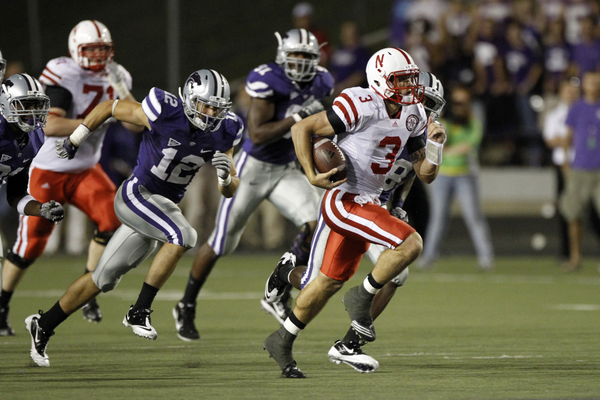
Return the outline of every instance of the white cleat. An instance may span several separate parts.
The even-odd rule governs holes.
[[[49,339],[54,333],[47,334],[39,327],[38,322],[41,314],[34,314],[27,317],[25,321],[26,328],[31,337],[31,346],[30,355],[32,359],[38,366],[45,367],[49,367],[50,365],[49,358],[46,352],[47,343]]]
[[[328,353],[330,361],[337,364],[344,363],[350,366],[360,373],[368,373],[376,371],[379,367],[378,361],[363,352],[359,345],[355,343],[345,344],[338,340],[331,348]]]
[[[156,340],[158,335],[156,331],[151,324],[150,314],[152,310],[140,308],[135,308],[131,306],[128,312],[125,316],[122,322],[124,326],[133,328],[133,333],[141,337],[146,338],[150,340]]]

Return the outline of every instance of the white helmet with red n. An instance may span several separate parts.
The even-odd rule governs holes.
[[[423,94],[422,85],[419,85],[419,76],[420,70],[410,55],[404,50],[397,48],[385,48],[375,53],[368,62],[366,69],[367,78],[370,88],[374,90],[382,97],[403,105],[417,104],[421,101]]]
[[[106,64],[112,61],[113,53],[113,44],[110,32],[105,25],[96,20],[84,20],[79,23],[71,30],[68,42],[70,55],[82,68],[97,72],[104,71]],[[84,46],[88,50],[99,50],[94,57],[90,57],[84,56],[83,51]]]

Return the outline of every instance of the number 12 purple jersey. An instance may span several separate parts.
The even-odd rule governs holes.
[[[137,164],[133,172],[134,176],[138,178],[139,183],[152,193],[159,194],[177,203],[181,201],[188,185],[197,171],[207,162],[211,161],[215,151],[226,152],[239,143],[242,137],[243,123],[240,117],[230,111],[218,130],[211,132],[206,132],[192,126],[184,112],[181,99],[170,93],[157,88],[152,88],[142,103],[142,107],[151,125],[151,130],[144,133],[140,147]]]

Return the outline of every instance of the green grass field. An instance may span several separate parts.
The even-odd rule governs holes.
[[[262,341],[279,326],[273,318],[261,311],[259,303],[266,280],[279,255],[249,255],[234,255],[219,261],[198,301],[197,325],[203,338],[197,343],[182,342],[176,336],[171,310],[183,291],[192,258],[184,258],[156,299],[151,321],[160,335],[155,343],[138,337],[120,324],[124,314],[136,299],[148,267],[147,263],[126,275],[115,291],[98,297],[105,317],[98,326],[82,320],[80,310],[58,328],[48,345],[51,368],[37,368],[29,358],[30,341],[22,320],[39,309],[47,310],[82,271],[84,259],[65,257],[43,257],[27,274],[11,302],[11,323],[18,336],[0,338],[0,399],[187,399],[191,398],[242,399],[548,399],[600,399],[600,276],[596,269],[599,260],[589,260],[578,274],[562,274],[554,260],[543,258],[499,258],[495,272],[481,274],[471,258],[450,258],[440,262],[433,272],[412,271],[406,286],[400,289],[385,313],[376,321],[378,339],[364,350],[380,361],[380,369],[372,374],[359,374],[349,367],[328,362],[327,352],[331,345],[344,334],[350,323],[340,299],[347,288],[360,282],[369,271],[370,265],[365,261],[356,275],[332,300],[296,341],[294,354],[300,368],[308,375],[306,380],[280,379],[280,369],[262,348]]]

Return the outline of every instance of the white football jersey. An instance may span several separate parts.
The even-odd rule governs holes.
[[[379,196],[388,176],[392,172],[394,163],[400,154],[409,138],[426,134],[427,120],[424,108],[421,104],[403,106],[398,117],[394,118],[389,116],[383,99],[372,89],[354,87],[343,91],[334,101],[333,110],[343,122],[347,131],[337,135],[337,143],[347,157],[347,182],[341,185],[339,189],[358,194],[365,193],[371,196]]]
[[[61,57],[49,61],[40,77],[40,82],[46,86],[59,86],[68,90],[72,96],[71,106],[67,113],[67,117],[75,119],[84,118],[90,113],[92,109],[103,101],[118,98],[105,74],[94,73],[81,68],[73,59],[66,57]],[[106,127],[91,134],[80,147],[72,160],[61,159],[56,156],[54,145],[54,141],[64,138],[52,137],[46,137],[45,142],[32,164],[36,168],[58,172],[64,172],[77,173],[92,168],[100,159],[102,144]],[[127,86],[131,91],[132,81],[131,75],[125,68],[119,65],[119,69],[124,77]]]

